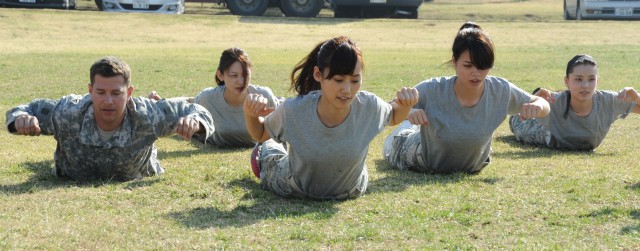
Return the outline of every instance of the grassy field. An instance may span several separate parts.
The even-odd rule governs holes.
[[[634,115],[616,123],[596,153],[562,152],[517,145],[505,122],[495,133],[491,165],[478,175],[428,175],[398,171],[385,164],[381,157],[382,140],[394,128],[388,128],[371,143],[367,164],[370,176],[369,190],[363,198],[341,202],[319,202],[282,199],[262,190],[249,168],[250,149],[223,149],[203,146],[168,137],[158,141],[159,157],[167,171],[166,175],[122,183],[103,181],[80,183],[58,179],[50,173],[55,142],[51,136],[20,137],[0,132],[0,250],[45,250],[270,249],[388,250],[405,249],[552,249],[640,249],[640,168],[638,164],[640,116]],[[273,9],[267,17],[235,17],[216,5],[190,4],[185,16],[107,13],[95,11],[92,1],[82,1],[79,11],[0,9],[0,110],[4,111],[35,98],[57,98],[70,93],[85,94],[89,67],[99,56],[116,55],[131,64],[137,96],[156,90],[166,96],[191,95],[214,84],[213,71],[221,50],[236,45],[248,51],[254,63],[253,83],[271,87],[278,96],[288,96],[288,76],[294,65],[318,42],[337,35],[349,35],[361,45],[366,63],[364,89],[390,100],[401,86],[411,86],[430,77],[454,74],[450,66],[442,65],[450,59],[450,46],[457,29],[466,20],[476,20],[490,33],[497,47],[497,63],[491,74],[506,78],[527,91],[539,86],[561,90],[566,62],[577,53],[591,53],[600,64],[600,89],[618,90],[625,86],[640,87],[640,34],[636,33],[637,21],[604,21],[570,22],[562,20],[562,4],[551,0],[511,1],[436,1],[423,5],[419,20],[363,20],[330,18],[327,10],[315,19],[282,18]]]

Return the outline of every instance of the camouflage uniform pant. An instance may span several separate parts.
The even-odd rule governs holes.
[[[262,188],[273,192],[279,196],[287,198],[295,198],[321,200],[338,200],[353,199],[358,197],[365,192],[368,185],[368,174],[365,167],[362,174],[353,189],[347,193],[325,198],[316,197],[305,192],[297,186],[290,167],[281,162],[288,162],[288,154],[285,145],[278,143],[273,140],[269,140],[254,146],[259,148],[258,153],[258,161],[260,168],[260,176]]]
[[[422,155],[422,149],[420,133],[418,125],[412,125],[409,121],[405,120],[385,139],[383,146],[383,155],[385,160],[390,164],[402,170],[406,170],[408,169],[420,172],[431,172],[432,170],[426,166],[426,164]]]
[[[509,119],[509,123],[511,131],[513,132],[517,140],[526,144],[547,147],[551,140],[551,136],[550,131],[545,128],[538,120],[534,119],[523,120],[522,122],[518,116],[511,116]]]

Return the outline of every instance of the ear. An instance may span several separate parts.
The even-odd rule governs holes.
[[[224,75],[220,70],[216,70],[216,76],[219,80],[224,81]]]
[[[564,81],[565,85],[568,90],[569,87],[569,77],[567,76],[565,76]]]
[[[320,67],[314,66],[314,69],[313,76],[315,80],[321,83],[323,78],[323,75],[319,68]]]
[[[88,85],[88,91],[91,95],[92,91],[92,85],[90,82]]]
[[[133,85],[131,85],[127,90],[127,94],[128,98],[131,98],[132,94],[135,89]]]

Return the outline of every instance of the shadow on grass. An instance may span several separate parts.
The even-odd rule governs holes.
[[[22,164],[33,173],[31,177],[23,183],[8,185],[0,185],[0,191],[4,194],[18,194],[31,193],[45,189],[54,189],[54,188],[67,186],[75,184],[75,182],[68,180],[57,178],[52,172],[53,160],[46,160],[48,161],[30,162]]]
[[[81,187],[97,187],[109,184],[121,184],[124,182],[111,180],[74,181],[66,178],[62,178],[55,176],[52,172],[53,160],[49,160],[45,161],[23,163],[26,168],[34,174],[27,180],[19,184],[5,185],[0,185],[0,193],[14,195],[28,193],[34,193],[38,191],[72,186]],[[143,179],[126,182],[125,189],[132,190],[137,188],[150,186],[159,181],[158,179]]]
[[[606,208],[598,210],[592,212],[587,214],[579,215],[580,218],[584,218],[586,217],[593,218],[612,217],[616,217],[623,216],[627,214],[627,210],[607,207]],[[624,235],[629,235],[640,234],[640,210],[636,209],[628,210],[628,215],[634,220],[639,221],[638,224],[634,224],[622,227],[620,233]]]
[[[409,186],[420,185],[442,184],[462,182],[478,182],[492,185],[503,180],[502,178],[496,177],[490,177],[482,176],[482,171],[478,174],[457,173],[449,174],[428,174],[405,170],[400,170],[390,165],[384,160],[376,160],[375,164],[375,168],[380,172],[388,174],[387,176],[381,179],[371,180],[367,189],[367,193],[376,194],[374,193],[399,192],[406,190]]]
[[[640,182],[630,185],[626,186],[627,189],[629,189],[640,192]]]
[[[513,150],[509,151],[495,152],[491,155],[497,158],[525,159],[526,158],[542,158],[560,155],[569,156],[587,156],[591,155],[604,156],[615,156],[615,153],[600,153],[596,151],[586,150],[561,150],[524,144],[516,140],[514,135],[503,135],[495,138],[496,141],[508,144]]]
[[[199,143],[191,143],[196,146],[192,149],[177,151],[166,151],[158,148],[158,159],[160,160],[164,159],[177,158],[186,158],[198,155],[216,153],[232,153],[246,151],[252,149],[248,147],[243,148],[243,147],[226,148],[214,146],[204,146]]]
[[[620,215],[624,213],[624,211],[620,209],[608,207],[594,211],[590,213],[584,214],[577,216],[580,218],[597,218],[607,216],[613,216]]]
[[[640,234],[640,211],[640,210],[635,209],[637,210],[631,210],[630,213],[631,218],[636,220],[639,221],[639,223],[635,225],[632,225],[626,226],[621,229],[621,233],[624,234]]]
[[[626,234],[639,234],[640,232],[640,210],[636,209],[632,210],[631,210],[629,214],[631,217],[631,218],[636,220],[637,222],[638,220],[638,224],[629,226],[627,226],[621,229],[621,233]]]
[[[307,218],[314,220],[325,220],[333,217],[339,210],[334,206],[342,202],[338,201],[315,201],[299,199],[287,199],[279,197],[269,191],[262,190],[259,183],[254,179],[245,177],[231,182],[229,186],[234,186],[239,187],[248,192],[243,196],[241,204],[230,210],[221,209],[214,206],[210,207],[199,207],[188,211],[178,212],[168,214],[169,217],[189,228],[205,229],[213,227],[240,227],[254,224],[267,219]]]

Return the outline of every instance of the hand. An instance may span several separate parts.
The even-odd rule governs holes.
[[[423,125],[427,126],[430,125],[429,120],[428,122],[427,116],[425,110],[421,109],[411,109],[408,116],[407,117],[410,123],[416,125]]]
[[[34,116],[28,115],[20,115],[15,119],[14,124],[15,129],[17,134],[22,135],[36,136],[40,134],[41,130],[38,119]]]
[[[418,101],[419,94],[417,90],[418,89],[412,88],[403,87],[403,88],[397,91],[397,96],[393,101],[399,105],[407,107],[412,107],[419,102]]]
[[[640,103],[640,96],[636,90],[632,87],[624,87],[619,93],[618,98],[623,101],[626,102],[633,102]]]
[[[156,91],[152,91],[148,94],[148,98],[151,99],[156,100],[156,101],[161,99],[161,98],[157,92]]]
[[[276,109],[267,107],[268,103],[266,98],[259,94],[248,94],[243,104],[243,109],[246,114],[251,117],[258,118],[256,117],[266,116]]]
[[[546,100],[550,103],[555,103],[555,93],[543,88],[539,88],[541,89],[533,95],[538,96],[545,99]]]
[[[519,115],[521,121],[538,117],[538,114],[543,110],[543,106],[533,103],[526,103],[522,105],[520,114]]]
[[[190,141],[193,134],[194,134],[200,130],[200,123],[195,119],[186,117],[183,117],[179,118],[175,132],[179,135],[186,141]]]

